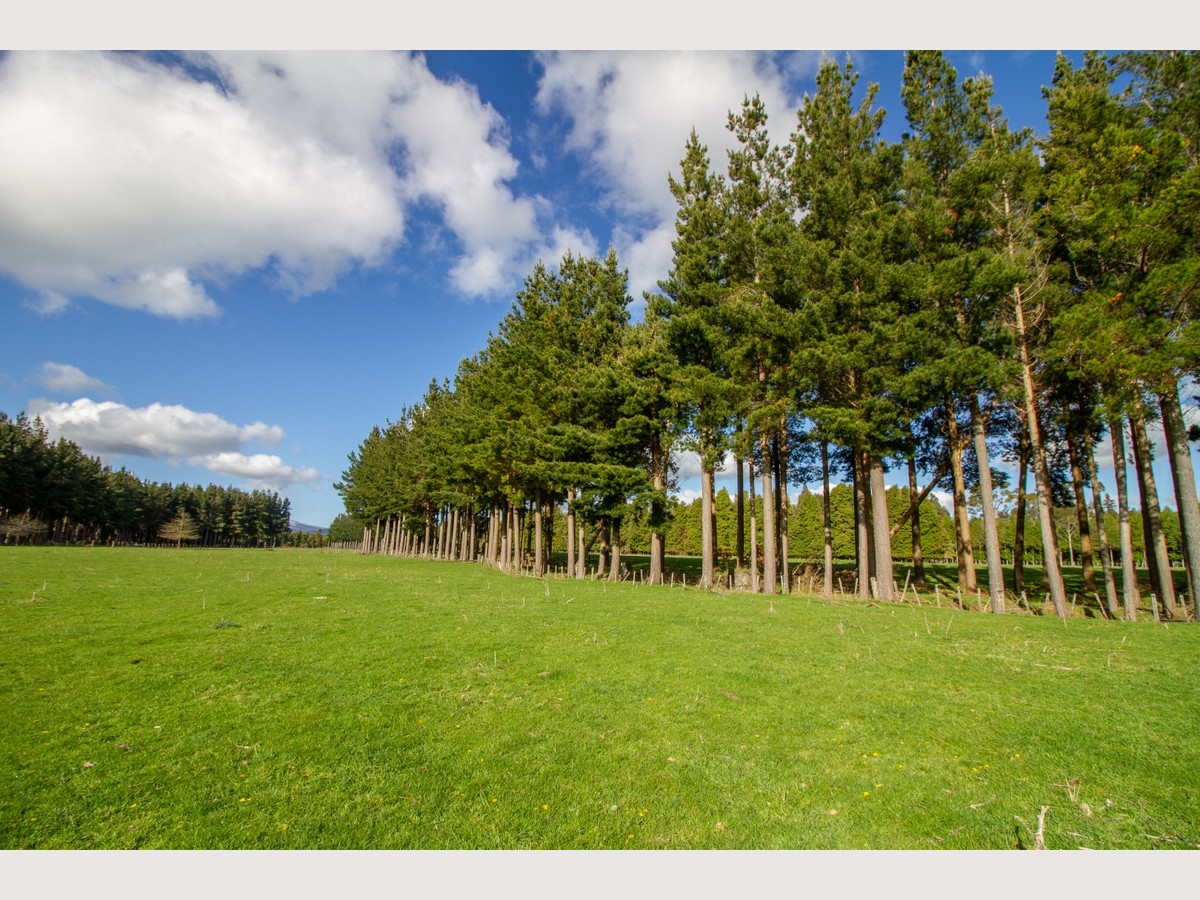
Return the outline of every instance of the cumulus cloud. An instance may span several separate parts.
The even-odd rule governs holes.
[[[537,96],[538,108],[545,114],[563,114],[569,122],[565,145],[586,159],[600,182],[608,186],[606,200],[626,221],[616,240],[623,259],[627,258],[636,297],[669,271],[675,204],[667,183],[668,172],[678,176],[678,165],[691,129],[695,128],[716,170],[725,171],[726,151],[736,144],[726,128],[727,112],[739,110],[744,97],[759,93],[767,108],[772,139],[784,144],[795,125],[793,100],[786,88],[787,75],[797,68],[815,68],[817,56],[779,59],[769,54],[745,52],[627,52],[547,53],[539,57],[544,69]]]
[[[84,398],[68,403],[35,399],[30,402],[30,413],[41,417],[52,437],[64,437],[75,442],[86,451],[97,454],[120,454],[150,457],[178,457],[205,456],[229,451],[253,441],[276,444],[284,438],[283,429],[260,422],[237,426],[212,413],[196,412],[180,405],[151,404],[145,407],[133,408],[111,401],[99,402]]]
[[[463,250],[449,280],[464,295],[485,295],[510,285],[517,265],[540,240],[536,198],[516,197],[508,185],[517,172],[504,121],[471,84],[436,80],[420,55],[388,53],[227,53],[190,55],[187,69],[128,54],[13,52],[0,60],[0,269],[39,293],[35,305],[50,313],[83,296],[179,319],[219,315],[205,284],[251,269],[270,269],[281,287],[299,296],[327,288],[349,265],[380,263],[403,238],[407,206],[420,202],[437,208]]]
[[[952,515],[954,514],[954,501],[952,493],[935,489],[931,491],[930,496],[943,507],[946,511]]]
[[[678,482],[683,482],[701,478],[702,471],[699,454],[691,450],[673,451],[672,459],[675,466]],[[727,451],[721,463],[717,466],[715,474],[715,481],[736,479],[737,464],[735,456],[731,451]]]
[[[322,476],[317,469],[310,467],[298,469],[286,464],[278,455],[260,454],[246,455],[239,452],[226,451],[202,456],[190,457],[188,463],[201,466],[212,472],[243,479],[246,486],[251,489],[282,491],[290,484],[311,483],[320,480]]]
[[[42,366],[35,378],[45,389],[58,394],[77,394],[85,392],[109,392],[113,390],[111,386],[100,380],[89,376],[76,366],[47,361]]]

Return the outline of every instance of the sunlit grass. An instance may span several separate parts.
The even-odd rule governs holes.
[[[971,613],[941,608],[711,594],[695,590],[507,577],[485,567],[313,551],[211,551],[3,548],[0,559],[0,846],[7,848],[1008,848],[1030,844],[1042,806],[1050,848],[1194,848],[1200,845],[1200,693],[1195,685],[1200,639],[1196,626]]]

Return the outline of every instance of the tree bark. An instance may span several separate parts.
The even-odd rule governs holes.
[[[1074,429],[1068,429],[1067,434],[1068,456],[1075,502],[1075,508],[1080,537],[1081,555],[1080,559],[1085,591],[1089,593],[1095,593],[1097,589],[1095,574],[1093,549],[1090,525],[1083,483],[1083,476],[1077,435]]]
[[[576,569],[575,558],[576,522],[574,510],[572,504],[575,498],[575,487],[568,487],[567,499],[567,536],[566,547],[567,555],[566,568],[567,578],[578,578]]]
[[[1183,418],[1176,386],[1160,393],[1159,397],[1180,522],[1188,590],[1190,594],[1194,620],[1200,622],[1200,504],[1197,499],[1196,482]]]
[[[925,576],[921,535],[920,503],[922,499],[918,496],[915,456],[911,455],[907,459],[909,482],[913,586],[916,591],[924,591],[928,589],[928,584]]]
[[[578,570],[577,577],[582,580],[586,578],[586,566],[587,550],[585,538],[585,522],[581,517],[578,522],[578,553],[577,564]]]
[[[872,563],[872,543],[869,519],[868,487],[869,473],[865,451],[856,447],[853,452],[856,529],[856,552],[860,599],[870,600],[870,580],[874,567]]]
[[[600,542],[598,556],[597,579],[602,579],[606,577],[609,570],[610,528],[608,523],[604,522],[599,527]]]
[[[764,533],[763,546],[764,556],[763,579],[763,593],[768,594],[776,594],[777,582],[777,569],[774,495],[772,481],[770,442],[769,436],[765,432],[760,439],[760,450],[762,462],[763,516]]]
[[[1134,565],[1131,526],[1128,498],[1127,475],[1127,457],[1125,447],[1122,416],[1113,416],[1110,420],[1110,433],[1112,438],[1114,469],[1117,488],[1119,527],[1119,542],[1123,582],[1122,590],[1126,621],[1136,621],[1140,595]]]
[[[1091,436],[1084,432],[1083,439],[1095,515],[1103,577],[1105,585],[1105,601],[1109,615],[1115,617],[1119,607],[1104,518],[1103,500]]]
[[[543,535],[543,495],[540,488],[536,492],[534,547],[534,577],[539,578],[543,575],[544,558]]]
[[[828,441],[822,439],[821,446],[822,476],[823,489],[822,494],[823,547],[823,597],[828,599],[833,597],[833,556],[831,514],[829,470],[828,459]]]
[[[757,535],[757,506],[755,492],[753,455],[751,454],[747,460],[748,466],[749,497],[750,507],[750,553],[749,566],[751,574],[751,591],[756,594],[760,589],[758,563],[757,558],[758,554]]]
[[[714,495],[714,476],[713,465],[710,459],[711,451],[706,452],[702,446],[701,455],[702,465],[701,480],[702,508],[701,512],[702,556],[701,587],[712,588],[714,583],[714,563],[715,537],[713,525]]]
[[[1156,593],[1169,618],[1176,618],[1176,598],[1168,551],[1161,523],[1161,510],[1152,469],[1153,456],[1146,431],[1145,420],[1139,402],[1137,412],[1130,417],[1135,459],[1139,475],[1139,484],[1143,501],[1144,517],[1149,529],[1149,539],[1147,543],[1147,557],[1153,553],[1156,572],[1152,568],[1151,575],[1153,580],[1157,574]]]
[[[1043,569],[1056,615],[1066,618],[1068,612],[1059,558],[1057,541],[1052,519],[1052,502],[1049,473],[1037,417],[1036,391],[1025,329],[1021,288],[1017,285],[1014,289],[1014,306],[1016,317],[1027,427],[1034,468],[1043,551]]]
[[[989,582],[989,594],[992,612],[999,614],[1005,612],[1005,593],[998,527],[983,419],[977,396],[972,394],[970,400],[970,410],[976,458],[980,472],[980,491],[983,514],[985,545]]]
[[[973,544],[970,532],[969,512],[967,508],[962,456],[964,445],[958,426],[952,397],[946,396],[947,439],[953,483],[953,499],[956,536],[956,551],[958,575],[958,584],[964,593],[973,593],[977,587],[977,579],[973,554]]]
[[[1025,552],[1025,540],[1026,506],[1027,502],[1026,485],[1029,457],[1029,445],[1028,432],[1022,416],[1018,436],[1018,474],[1016,488],[1016,506],[1014,514],[1013,563],[1014,591],[1019,594],[1025,590],[1024,564]]]
[[[650,538],[650,551],[649,580],[651,584],[662,584],[664,565],[664,539],[660,523],[652,526]],[[664,451],[660,437],[656,435],[652,445],[651,463],[653,470],[653,486],[656,493],[664,490],[666,482],[667,455]],[[661,504],[655,499],[653,518],[657,520],[662,512]]]
[[[611,564],[609,578],[610,581],[617,582],[620,580],[620,546],[621,542],[620,529],[620,522],[614,522],[611,527],[610,531],[611,535]]]
[[[737,495],[736,500],[737,514],[736,547],[736,567],[740,569],[745,567],[745,497],[744,474],[745,461],[740,456],[736,458],[737,470]]]
[[[786,418],[781,418],[779,447],[776,457],[778,463],[776,475],[778,487],[778,496],[780,501],[777,505],[778,510],[777,521],[777,529],[779,536],[781,568],[781,591],[786,594],[791,592],[789,550],[789,500],[787,487],[788,477],[788,454]]]
[[[870,486],[873,509],[873,539],[875,563],[876,597],[882,601],[894,602],[894,576],[891,549],[886,490],[883,477],[882,461],[871,453],[868,458]]]

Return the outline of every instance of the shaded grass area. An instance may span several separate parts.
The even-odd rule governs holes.
[[[895,587],[909,601],[935,605],[957,603],[959,599],[957,565],[953,562],[925,562],[924,567],[927,589],[918,593],[910,583],[912,564],[903,560],[894,560]],[[1105,591],[1102,571],[1097,562],[1095,576],[1098,592],[1089,592],[1085,586],[1082,567],[1063,565],[1062,570],[1068,601],[1080,615],[1104,618],[1108,615],[1101,607]],[[1025,598],[1015,591],[1012,565],[1003,565],[1007,603],[1022,610],[1027,608],[1036,613],[1052,612],[1048,600],[1048,588],[1042,584],[1043,572],[1040,566],[1027,564],[1024,568]],[[664,560],[664,580],[679,586],[698,584],[702,573],[702,558],[687,556],[667,556]],[[823,577],[821,560],[792,558],[793,593],[820,592]],[[852,594],[856,592],[857,570],[854,560],[835,560],[835,594]],[[978,591],[960,596],[964,607],[980,607],[988,602],[989,579],[986,564],[976,562]],[[1151,606],[1151,587],[1148,570],[1138,568],[1135,572],[1141,594],[1137,615],[1153,618]],[[649,574],[649,555],[621,554],[622,563],[642,580]],[[1172,570],[1176,592],[1183,593],[1187,588],[1185,570],[1178,568]],[[556,575],[565,570],[566,555],[556,552],[549,561]],[[1123,575],[1118,565],[1113,572],[1119,604],[1123,595]],[[1193,616],[1189,599],[1179,604],[1179,616]],[[589,571],[595,571],[599,557],[592,553],[588,558]],[[724,578],[732,571],[733,563],[728,563],[717,572]],[[1165,619],[1165,610],[1159,601],[1159,612]]]
[[[933,607],[892,606],[504,576],[483,566],[325,552],[2,548],[0,566],[0,848],[1009,848],[1031,845],[1042,806],[1049,848],[1196,848],[1200,843],[1200,691],[1196,686],[1200,633],[1194,626],[976,614]]]

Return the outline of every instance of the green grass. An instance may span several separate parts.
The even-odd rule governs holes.
[[[482,566],[369,557],[336,552],[1,548],[0,573],[0,848],[1010,848],[1030,845],[1042,806],[1049,848],[1196,848],[1200,843],[1200,630],[1193,625],[971,613],[936,607],[894,606],[508,577]]]

